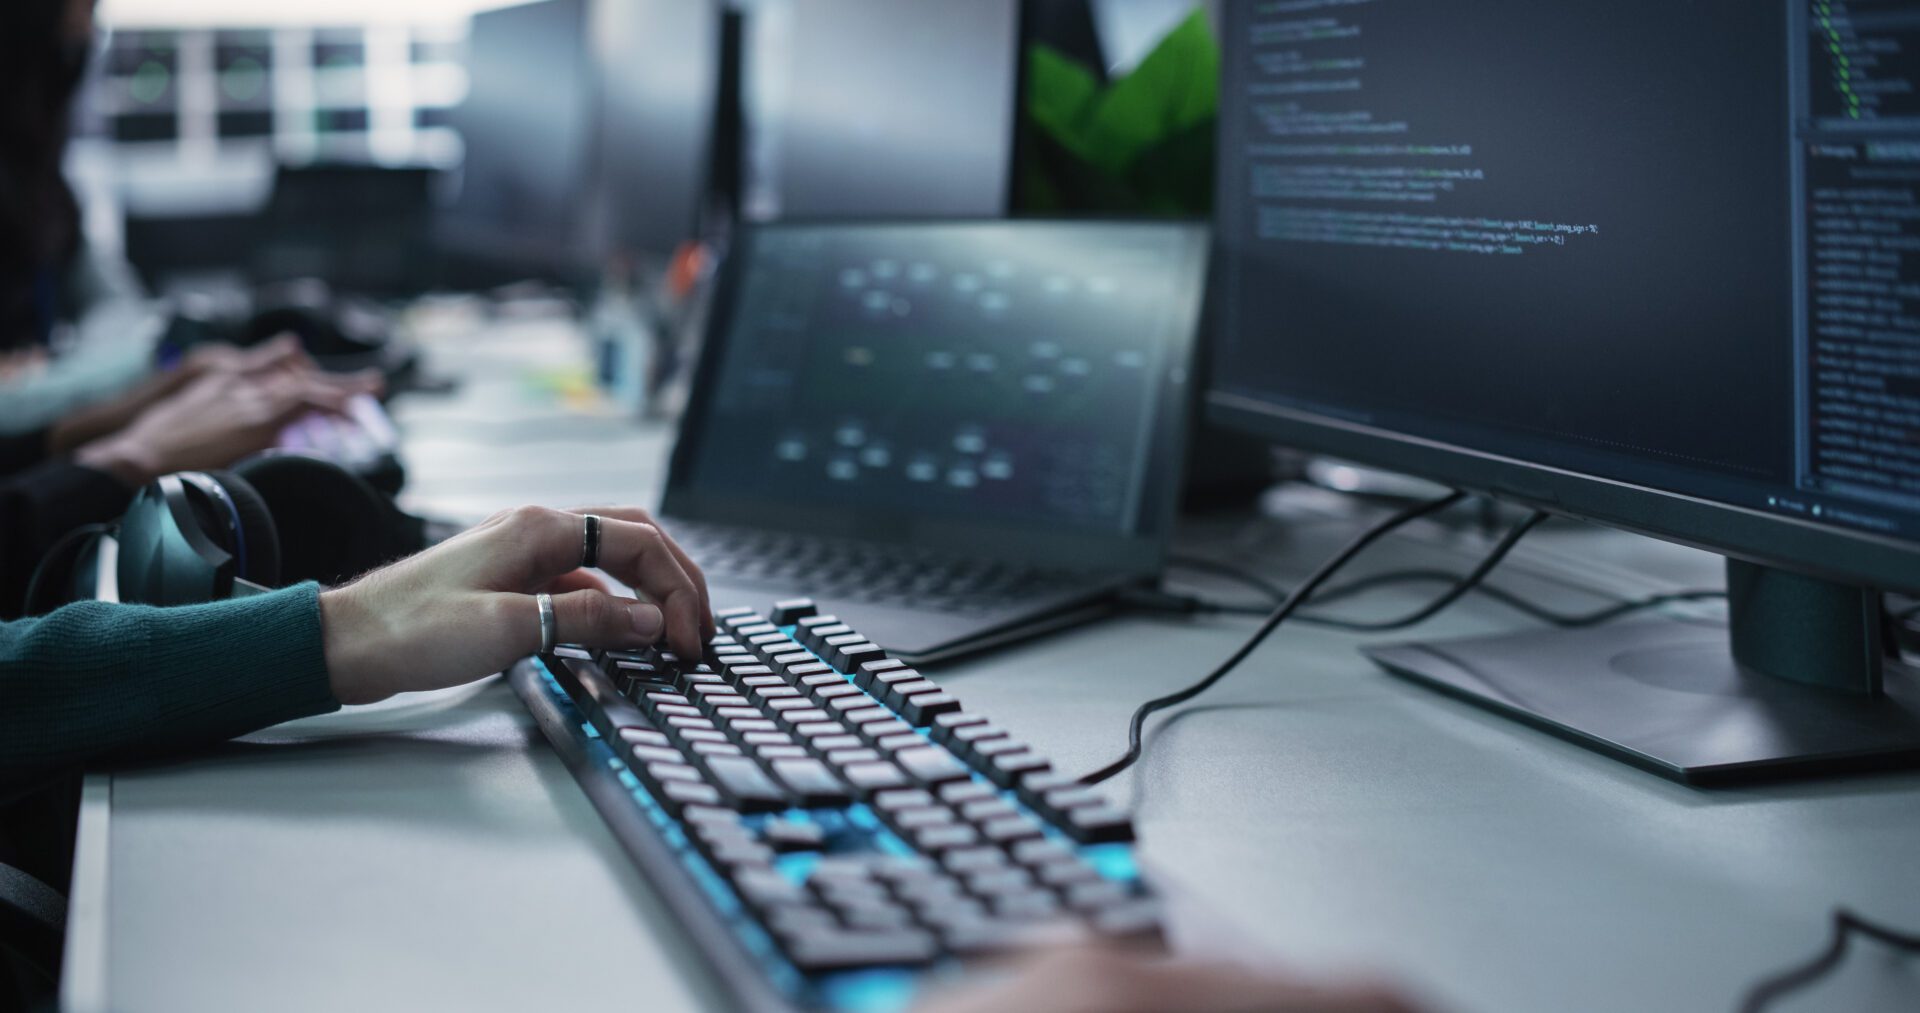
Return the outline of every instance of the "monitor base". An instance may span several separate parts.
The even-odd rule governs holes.
[[[1889,661],[1882,668],[1880,694],[1871,696],[1813,687],[1755,673],[1735,663],[1726,626],[1673,620],[1369,648],[1364,653],[1391,673],[1477,704],[1676,780],[1702,784],[1920,764],[1920,673]]]

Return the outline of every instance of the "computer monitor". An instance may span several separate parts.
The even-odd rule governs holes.
[[[1389,669],[1686,779],[1914,758],[1920,739],[1917,681],[1888,655],[1878,592],[1920,587],[1920,201],[1920,5],[1566,0],[1550,4],[1226,3],[1216,224],[1219,340],[1209,398],[1211,416],[1277,440],[1422,475],[1548,510],[1710,549],[1730,557],[1728,627],[1664,622],[1372,651]]]
[[[1005,213],[1013,143],[1019,25],[1019,0],[807,0],[753,4],[747,44],[748,192],[745,211],[752,218],[987,217]]]
[[[456,197],[436,227],[436,238],[460,281],[505,280],[528,276],[566,281],[589,263],[582,241],[584,195],[588,183],[592,110],[592,69],[587,57],[588,5],[586,0],[541,0],[475,14],[471,22],[467,57],[468,94],[451,116],[465,146]]]
[[[588,247],[603,256],[622,256],[656,267],[663,266],[682,243],[694,237],[711,191],[713,146],[720,67],[722,8],[716,0],[621,0],[596,4],[591,21],[591,46],[596,78],[593,184],[586,225]]]

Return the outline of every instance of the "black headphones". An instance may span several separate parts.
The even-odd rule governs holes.
[[[425,547],[428,523],[405,513],[363,479],[327,461],[294,453],[270,453],[243,462],[230,471],[182,472],[164,476],[142,489],[117,524],[81,528],[58,542],[36,570],[27,593],[26,615],[39,615],[72,601],[96,599],[163,606],[190,604],[258,593],[309,579],[333,584]]]

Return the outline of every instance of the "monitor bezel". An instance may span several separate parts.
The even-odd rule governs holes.
[[[736,234],[720,268],[685,407],[671,455],[659,512],[664,517],[911,545],[1045,566],[1112,573],[1149,574],[1161,569],[1177,522],[1187,443],[1206,378],[1198,373],[1198,354],[1211,285],[1211,229],[1205,220],[1131,217],[1067,218],[940,218],[798,219],[744,225]],[[1126,531],[1080,533],[1046,529],[1042,526],[915,516],[911,511],[870,511],[749,501],[733,494],[700,489],[694,476],[738,298],[757,237],[782,230],[893,227],[957,228],[980,227],[1034,229],[1066,227],[1095,228],[1157,226],[1182,234],[1194,284],[1179,314],[1191,323],[1178,337],[1170,359],[1184,365],[1184,380],[1163,378],[1160,417],[1156,419],[1134,527]]]
[[[1788,517],[1682,493],[1561,468],[1544,461],[1530,461],[1277,404],[1221,389],[1222,357],[1216,353],[1205,396],[1207,418],[1217,424],[1303,450],[1347,458],[1563,516],[1596,523],[1767,566],[1792,570],[1822,579],[1890,591],[1920,592],[1920,545]]]

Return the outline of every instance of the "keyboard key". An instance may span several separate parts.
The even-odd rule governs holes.
[[[817,850],[824,844],[824,833],[818,824],[798,822],[791,820],[770,820],[762,826],[762,837],[768,846],[780,853]]]
[[[912,748],[902,749],[893,754],[893,759],[914,779],[929,785],[936,785],[970,778],[970,770],[943,747],[924,745]]]
[[[670,745],[670,741],[665,734],[651,729],[631,728],[620,729],[619,737],[630,744],[666,747]]]
[[[1032,868],[1041,868],[1060,863],[1080,864],[1072,851],[1053,839],[1019,841],[1008,851],[1015,861]]]
[[[928,807],[934,805],[935,801],[932,795],[922,789],[900,789],[877,792],[872,801],[874,806],[884,812],[900,809]]]
[[[819,760],[806,758],[775,760],[772,765],[774,775],[808,807],[843,805],[851,802],[852,798],[845,785]]]
[[[936,854],[955,849],[973,849],[980,843],[978,833],[972,827],[962,824],[955,823],[929,827],[912,832],[906,835],[912,844],[922,853]]]
[[[817,708],[776,709],[777,719],[791,729],[797,730],[800,726],[829,721],[830,716],[827,712]]]
[[[991,741],[1008,739],[1007,733],[999,727],[989,723],[983,723],[954,728],[945,738],[944,743],[961,756],[977,756],[979,747]]]
[[[670,781],[660,785],[659,798],[671,810],[683,805],[719,806],[722,800],[719,791],[708,784],[683,781]]]
[[[1128,842],[1134,840],[1134,831],[1130,818],[1124,813],[1109,805],[1102,804],[1071,809],[1065,813],[1064,828],[1070,836],[1084,844],[1119,842]]]
[[[790,961],[804,973],[816,973],[882,966],[918,966],[932,961],[939,951],[932,936],[919,931],[841,931],[829,933],[808,933],[787,937],[785,949]]]
[[[635,766],[643,767],[653,762],[680,762],[683,755],[679,750],[672,747],[663,747],[639,745],[629,747]]]
[[[703,780],[698,771],[693,767],[683,762],[651,762],[643,768],[645,777],[651,782],[660,783],[673,780],[693,782],[699,782]]]
[[[942,855],[940,860],[943,867],[954,875],[963,877],[969,874],[1001,868],[1008,864],[1005,855],[999,848],[987,846],[973,846],[953,849]]]
[[[955,729],[968,726],[986,724],[986,719],[982,716],[962,711],[953,711],[938,715],[932,723],[931,736],[934,740],[943,744],[948,743]]]
[[[938,715],[959,710],[961,705],[956,698],[946,692],[930,692],[907,697],[898,708],[904,720],[917,726],[928,726]]]
[[[882,698],[892,706],[898,707],[901,701],[911,696],[923,693],[939,692],[939,686],[923,677],[916,679],[886,680],[884,674],[875,681],[886,683],[886,692]]]
[[[803,619],[817,615],[818,610],[814,601],[809,598],[795,598],[776,602],[770,616],[770,621],[777,626],[793,625]]]
[[[1024,814],[996,818],[979,825],[981,836],[990,842],[1006,846],[1025,840],[1042,838],[1043,830],[1040,824]]]
[[[959,807],[961,815],[971,823],[980,824],[1006,817],[1018,816],[1018,810],[1013,804],[998,796],[991,796],[979,800],[966,803]]]
[[[876,745],[884,739],[904,734],[915,734],[912,727],[889,713],[887,716],[869,722],[855,723],[856,732]]]
[[[764,762],[771,762],[777,760],[804,759],[809,758],[810,754],[806,748],[798,745],[775,745],[754,746],[754,754]]]
[[[759,909],[790,905],[805,905],[809,900],[803,888],[787,879],[784,875],[770,869],[747,869],[735,875],[733,885],[736,890],[749,905]]]
[[[910,783],[900,768],[891,763],[882,761],[851,764],[841,769],[842,776],[857,790],[864,792],[901,787]]]
[[[705,763],[716,783],[736,804],[744,813],[772,811],[787,808],[788,795],[753,761],[742,757],[713,757]]]
[[[861,665],[883,659],[887,656],[883,648],[869,642],[839,649],[837,658],[835,658],[835,667],[847,672],[857,672]]]
[[[1089,919],[1094,931],[1106,938],[1159,945],[1164,942],[1159,905],[1150,898],[1104,908]]]
[[[856,708],[844,711],[842,717],[848,724],[857,727],[878,721],[897,720],[891,711],[876,705],[863,708]]]
[[[999,794],[992,786],[975,781],[971,780],[943,785],[938,791],[940,798],[951,805],[959,805],[980,799],[997,798]]]
[[[825,756],[828,762],[836,766],[844,766],[856,763],[874,762],[883,759],[877,751],[864,747],[827,750]]]
[[[896,829],[908,833],[922,828],[950,825],[956,822],[956,818],[951,810],[943,806],[922,808],[903,809],[891,814],[890,821]]]
[[[816,688],[812,695],[818,701],[824,704],[836,699],[851,697],[864,702],[867,699],[857,688],[841,679],[837,684],[825,685]]]
[[[1004,787],[1011,787],[1018,782],[1019,778],[1032,772],[1050,769],[1050,762],[1030,751],[1020,752],[1002,752],[987,759],[984,764],[988,776]]]
[[[927,739],[912,731],[888,736],[874,741],[874,746],[878,749],[890,754],[898,751],[923,747],[927,745]]]

